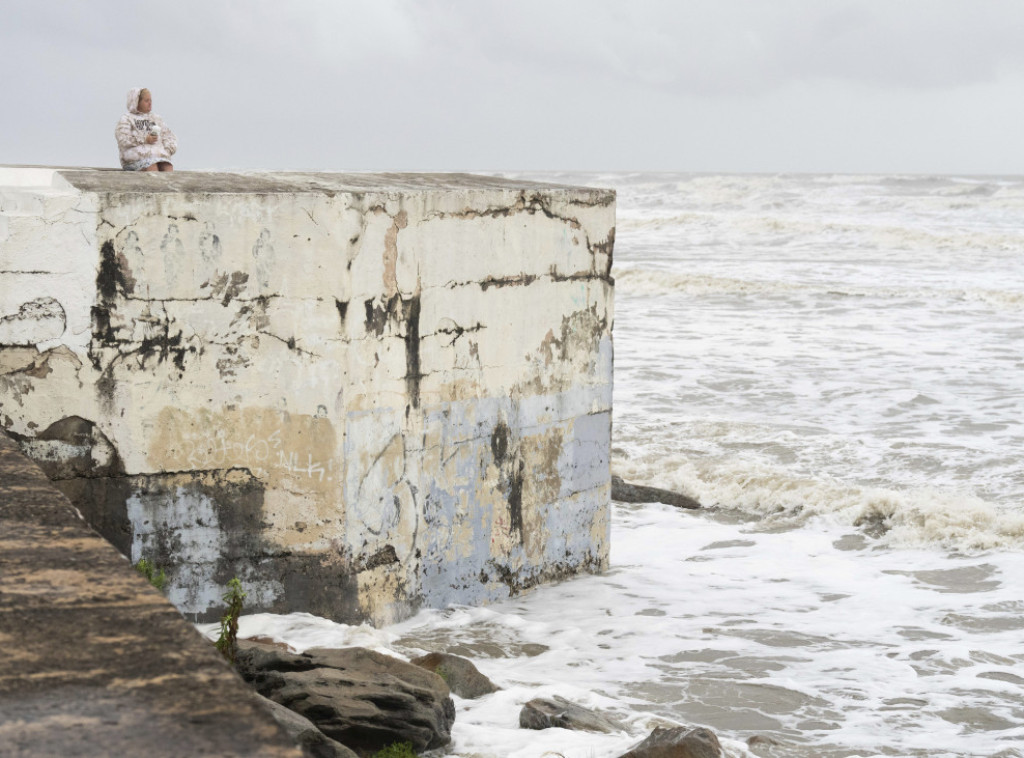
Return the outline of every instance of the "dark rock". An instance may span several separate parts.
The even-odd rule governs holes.
[[[769,756],[772,752],[772,748],[780,746],[782,744],[775,739],[762,735],[755,735],[747,739],[747,745],[754,754],[760,756]]]
[[[249,642],[258,643],[290,652],[296,652],[288,644],[274,639],[272,637],[260,635],[249,637],[239,637],[238,640],[240,642],[244,640]]]
[[[564,729],[607,733],[617,731],[628,731],[623,724],[557,696],[551,699],[536,698],[526,703],[521,710],[519,720],[521,728],[539,730],[555,727]]]
[[[259,643],[239,641],[237,667],[243,678],[252,683],[260,694],[304,716],[327,736],[347,746],[360,755],[368,755],[395,742],[409,742],[417,752],[440,747],[450,742],[450,730],[455,718],[455,709],[447,686],[441,677],[418,666],[363,648],[328,649],[318,648],[297,654]]]
[[[611,496],[613,500],[631,503],[645,503],[658,502],[686,509],[701,509],[701,504],[692,498],[682,494],[659,488],[642,485],[636,485],[625,481],[620,477],[613,475]]]
[[[260,701],[294,741],[301,747],[304,755],[308,758],[358,758],[356,753],[338,742],[327,737],[309,720],[295,712],[267,698],[257,695]]]
[[[689,728],[685,727],[659,728],[654,729],[647,738],[620,758],[723,758],[723,752],[716,735],[706,728]]]
[[[452,692],[462,698],[473,699],[498,691],[500,688],[479,671],[471,661],[461,657],[445,653],[438,653],[434,652],[411,661],[411,663],[426,669],[442,677]]]

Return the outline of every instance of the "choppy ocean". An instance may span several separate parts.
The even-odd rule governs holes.
[[[628,480],[686,492],[709,508],[689,513],[660,505],[614,505],[611,570],[603,576],[585,576],[486,608],[428,611],[387,630],[347,627],[303,614],[243,617],[241,634],[266,634],[300,648],[362,644],[410,657],[435,648],[467,655],[504,690],[477,701],[460,701],[450,755],[588,758],[617,757],[658,724],[704,725],[716,731],[730,756],[833,758],[852,756],[1024,757],[1024,178],[914,176],[612,174],[531,174],[528,178],[617,189],[614,472]],[[532,697],[558,694],[628,722],[633,733],[610,735],[517,729],[519,707]],[[779,744],[749,746],[758,735]]]

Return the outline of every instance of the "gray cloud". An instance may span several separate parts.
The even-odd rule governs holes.
[[[173,5],[115,0],[70,3],[6,0],[0,34],[0,60],[8,74],[0,79],[0,161],[110,165],[116,160],[111,133],[128,87],[143,84],[153,88],[156,108],[181,136],[181,167],[273,168],[593,168],[689,170],[1023,171],[1016,149],[1024,66],[1024,4],[1011,0],[771,0],[635,0],[631,3],[591,0],[520,0],[515,3],[474,0],[273,1],[184,0]]]
[[[448,42],[492,60],[544,68],[553,64],[598,76],[614,76],[626,82],[670,87],[681,92],[710,95],[760,91],[798,80],[821,78],[867,83],[888,87],[953,86],[990,80],[1004,67],[1020,68],[1024,63],[1024,47],[1019,42],[1024,31],[1024,4],[1002,0],[981,3],[904,0],[893,2],[774,0],[767,2],[712,1],[607,3],[579,2],[538,2],[531,0],[497,7],[489,3],[455,6],[429,3],[430,11],[417,13],[423,26],[434,26],[431,36],[447,34]]]

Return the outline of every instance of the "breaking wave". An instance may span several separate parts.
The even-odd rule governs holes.
[[[613,461],[613,471],[628,480],[648,483],[687,494],[708,507],[736,511],[758,518],[760,529],[793,528],[814,522],[859,529],[888,547],[938,547],[966,553],[1024,547],[1024,513],[1014,512],[970,494],[922,488],[904,490],[884,487],[857,486],[826,478],[799,477],[768,465],[704,461],[696,463],[680,456],[658,459],[658,474],[639,464],[619,460]]]
[[[844,246],[857,245],[865,249],[940,252],[961,252],[978,251],[1015,253],[1024,251],[1024,233],[1013,229],[1005,230],[958,228],[937,224],[929,228],[877,223],[860,223],[850,220],[829,220],[772,215],[721,213],[693,211],[666,215],[646,215],[621,217],[617,223],[620,234],[631,231],[674,231],[692,233],[699,242],[702,235],[713,233],[715,243],[728,243],[730,238],[742,238],[747,242],[758,241],[763,244],[798,243],[802,240],[818,246],[829,244]]]
[[[799,294],[822,297],[868,297],[892,300],[938,300],[982,303],[995,309],[1019,309],[1024,307],[1024,291],[973,289],[949,289],[938,287],[918,287],[852,286],[847,283],[812,282],[806,283],[740,279],[699,274],[681,274],[656,269],[634,268],[618,268],[614,272],[617,290],[628,295],[660,295],[683,294],[693,296],[720,295],[774,295]]]

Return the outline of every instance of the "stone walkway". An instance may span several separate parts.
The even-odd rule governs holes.
[[[0,432],[0,643],[5,663],[0,669],[0,754],[7,756],[255,756],[299,758],[300,754],[243,682],[180,614],[130,566],[128,561],[86,525],[74,509],[6,435]]]

